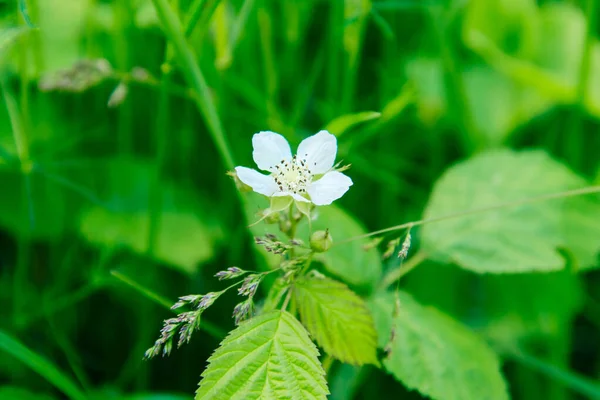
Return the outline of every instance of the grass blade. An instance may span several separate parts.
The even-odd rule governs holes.
[[[196,62],[194,55],[187,42],[180,22],[175,13],[166,0],[152,0],[164,31],[169,40],[172,44],[177,55],[187,82],[197,94],[195,101],[208,126],[209,132],[214,142],[226,168],[232,170],[235,166],[232,153],[225,137],[223,129],[214,103],[211,97],[210,90],[202,73]]]
[[[113,270],[109,273],[117,279],[151,300],[165,308],[171,310],[171,306],[175,303],[147,288],[125,275],[117,271]],[[228,333],[216,325],[207,321],[203,317],[200,329],[205,331],[217,339],[222,339]]]
[[[84,394],[75,384],[70,377],[65,374],[55,365],[50,361],[26,347],[25,345],[2,330],[0,330],[0,349],[10,354],[25,364],[44,378],[62,392],[70,399],[83,400],[87,398]]]

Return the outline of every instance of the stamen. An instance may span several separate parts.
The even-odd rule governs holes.
[[[274,179],[280,191],[290,192],[295,194],[306,193],[306,186],[311,182],[313,177],[311,172],[307,167],[306,159],[301,159],[294,155],[291,160],[281,160],[281,162],[274,167],[273,174]]]

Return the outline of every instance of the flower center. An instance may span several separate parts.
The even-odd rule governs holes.
[[[313,176],[307,165],[306,160],[297,158],[295,155],[290,161],[283,160],[273,168],[273,176],[280,191],[298,194],[306,193],[306,187],[312,180]]]

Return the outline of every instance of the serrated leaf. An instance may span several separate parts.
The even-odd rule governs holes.
[[[229,334],[209,359],[209,364],[204,372],[195,399],[230,399],[234,398],[245,399],[325,399],[328,391],[324,377],[325,373],[318,359],[318,350],[312,342],[303,326],[289,312],[276,310],[253,318],[243,323]]]
[[[305,278],[297,281],[294,285],[294,292],[302,322],[321,347],[329,354],[343,362],[355,365],[371,364],[379,365],[377,358],[377,337],[372,316],[364,301],[344,284],[328,278]]]
[[[425,225],[422,231],[422,243],[424,251],[437,261],[455,263],[464,268],[481,273],[498,273],[559,270],[563,268],[565,263],[558,251],[558,247],[568,249],[573,255],[580,269],[594,265],[596,253],[600,248],[600,196],[591,196],[548,200],[541,202],[516,206],[459,217],[450,220]],[[456,165],[448,170],[436,183],[423,217],[428,219],[492,206],[584,187],[588,184],[563,165],[555,161],[542,151],[522,151],[498,150],[485,153]]]
[[[336,136],[340,136],[353,127],[359,124],[373,120],[379,118],[381,115],[381,113],[373,111],[365,111],[356,113],[342,115],[334,119],[328,123],[324,129],[328,131]]]
[[[393,317],[395,300],[393,294],[388,293],[379,295],[373,299],[371,304],[378,330],[381,346],[386,345],[390,339],[392,326],[396,334],[390,344],[390,353],[383,362],[386,369],[398,380],[411,389],[415,389],[435,400],[504,400],[508,398],[505,382],[500,372],[500,366],[496,355],[485,342],[464,326],[433,308],[425,307],[416,302],[408,293],[400,292],[400,310],[397,316]]]
[[[366,230],[356,219],[339,207],[332,205],[318,208],[316,221],[312,221],[312,231],[328,229],[333,239],[334,246],[326,252],[321,254],[317,257],[324,265],[328,271],[350,284],[369,288],[376,284],[381,276],[382,266],[381,261],[375,248],[366,252],[358,241],[346,243],[336,246],[336,241],[359,235],[365,234]],[[297,237],[304,239],[309,237],[309,231],[308,224],[304,223],[298,227]]]

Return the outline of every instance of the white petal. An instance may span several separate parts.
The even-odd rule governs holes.
[[[273,194],[273,197],[278,197],[289,196],[298,201],[311,203],[309,202],[311,201],[297,194],[290,192],[277,192]]]
[[[262,194],[266,196],[272,196],[277,189],[277,185],[274,180],[272,176],[268,175],[264,175],[255,170],[249,168],[243,167],[236,167],[235,170],[239,179],[245,184],[249,186],[256,192]]]
[[[307,191],[310,196],[312,202],[316,205],[326,205],[330,204],[335,200],[341,197],[349,188],[353,183],[349,177],[337,171],[332,171],[327,173],[320,179],[312,183],[307,187]]]
[[[258,167],[262,170],[269,170],[283,160],[287,160],[291,159],[291,150],[288,142],[282,135],[268,131],[263,131],[253,135],[252,141],[253,147],[253,158]]]
[[[337,141],[335,136],[324,130],[322,130],[316,134],[305,139],[301,142],[298,148],[297,155],[298,159],[305,159],[307,163],[307,166],[313,174],[321,174],[330,170],[334,164],[337,151]]]

